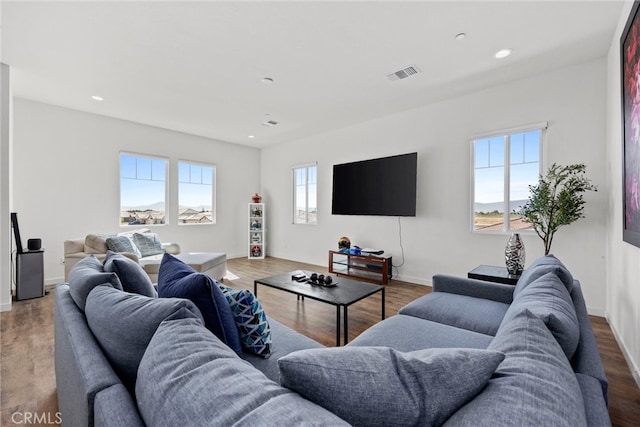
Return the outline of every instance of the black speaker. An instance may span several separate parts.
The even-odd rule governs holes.
[[[28,239],[27,243],[28,249],[28,250],[32,251],[36,251],[41,249],[41,239],[39,238],[36,238],[32,239]]]

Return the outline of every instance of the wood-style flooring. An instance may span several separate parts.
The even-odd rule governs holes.
[[[53,291],[43,298],[14,302],[12,311],[0,313],[0,426],[23,425],[52,425],[56,423],[57,402],[53,358],[53,332],[54,300]],[[591,316],[592,324],[609,381],[609,410],[613,426],[640,426],[640,390],[634,380],[622,354],[605,319]],[[268,315],[327,346],[335,346],[335,307],[308,299],[298,301],[295,295],[262,286],[258,289],[260,299]],[[322,267],[273,258],[262,260],[233,259],[228,261],[229,276],[224,283],[238,289],[245,288],[253,290],[253,279],[293,270],[301,269],[327,274],[326,267]],[[366,329],[380,320],[380,295],[376,294],[349,307],[349,340],[353,339]],[[430,287],[391,280],[386,289],[386,316],[392,316],[399,308],[418,297],[430,292]],[[29,415],[32,423],[26,422]]]

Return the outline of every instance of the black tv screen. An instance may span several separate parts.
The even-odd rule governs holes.
[[[393,216],[416,216],[417,153],[410,153],[401,155],[334,165],[333,172],[332,214],[339,215],[370,215]]]

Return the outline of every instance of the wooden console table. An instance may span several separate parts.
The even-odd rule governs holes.
[[[343,276],[365,281],[386,285],[392,276],[392,256],[363,255],[363,254],[357,255],[335,251],[329,251],[329,264],[328,268],[329,272],[339,276]]]

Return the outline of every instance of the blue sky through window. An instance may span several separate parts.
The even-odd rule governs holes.
[[[154,205],[158,203],[162,204],[161,210],[165,210],[166,186],[166,176],[167,160],[124,154],[120,154],[121,198],[121,209],[134,208]]]

